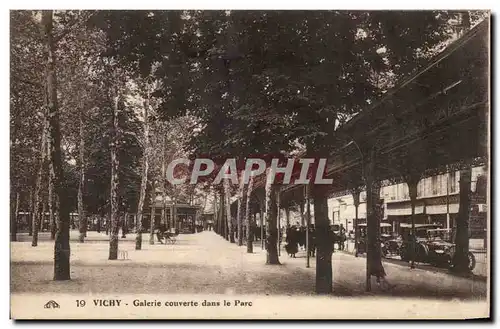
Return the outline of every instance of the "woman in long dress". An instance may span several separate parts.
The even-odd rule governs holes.
[[[286,235],[286,243],[285,249],[290,256],[294,258],[296,257],[295,255],[298,251],[298,232],[295,226],[291,226],[287,231],[288,231]]]
[[[376,281],[379,286],[384,290],[392,289],[394,286],[389,283],[386,278],[386,273],[381,261],[381,259],[380,258],[378,262],[372,263],[371,270],[371,275],[376,277]],[[381,248],[375,248],[375,250],[379,250],[382,254]],[[380,240],[379,242],[378,241],[380,247]]]

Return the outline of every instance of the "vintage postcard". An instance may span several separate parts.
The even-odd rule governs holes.
[[[370,10],[11,10],[10,17],[10,263],[11,319],[18,319],[467,319],[490,318],[490,60],[490,11],[475,10],[376,11]]]

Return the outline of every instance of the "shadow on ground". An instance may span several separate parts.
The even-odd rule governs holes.
[[[168,294],[282,295],[288,296],[315,295],[315,259],[311,257],[311,268],[305,268],[305,258],[290,258],[282,253],[281,265],[265,265],[265,252],[255,247],[255,253],[247,254],[245,246],[239,247],[210,232],[198,234],[181,236],[175,245],[144,245],[144,250],[134,251],[132,234],[119,244],[120,249],[128,252],[129,260],[107,260],[108,246],[105,236],[88,236],[95,239],[96,243],[71,243],[71,281],[52,282],[53,266],[53,243],[42,240],[39,246],[33,249],[29,243],[17,242],[11,243],[11,293],[103,293]],[[335,253],[332,258],[333,268],[333,295],[345,297],[379,296],[408,297],[441,300],[477,300],[486,298],[486,284],[463,278],[455,278],[443,273],[435,273],[418,269],[412,270],[402,266],[391,264],[385,264],[389,281],[395,287],[388,291],[381,290],[373,280],[371,293],[365,293],[365,261],[347,254]]]

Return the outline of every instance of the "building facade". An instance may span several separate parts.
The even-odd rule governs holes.
[[[459,171],[451,171],[451,172],[421,179],[417,186],[416,223],[432,223],[439,224],[446,228],[454,228],[459,208]],[[393,226],[393,230],[397,232],[401,223],[411,223],[411,203],[407,184],[402,183],[383,187],[382,186],[380,196],[384,201],[384,216],[383,221],[389,223]],[[487,171],[485,167],[472,167],[471,198],[472,209],[469,224],[471,237],[481,238],[485,235],[487,224],[487,212],[486,191]],[[353,220],[356,214],[352,195],[347,195],[341,197],[329,199],[328,204],[332,223],[341,224],[349,230],[353,230]],[[360,196],[360,204],[358,208],[359,223],[366,222],[366,195],[363,191]]]

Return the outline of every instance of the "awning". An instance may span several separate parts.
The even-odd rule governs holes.
[[[387,208],[387,216],[411,216],[411,207],[407,207],[405,206],[406,207],[401,207]],[[417,205],[415,208],[415,214],[424,214],[424,212],[425,206],[421,205]]]
[[[445,205],[427,205],[426,208],[426,213],[430,215],[437,214],[446,214],[447,212],[447,206]],[[454,214],[458,213],[459,205],[455,203],[451,204],[449,204],[449,213],[453,213]]]

